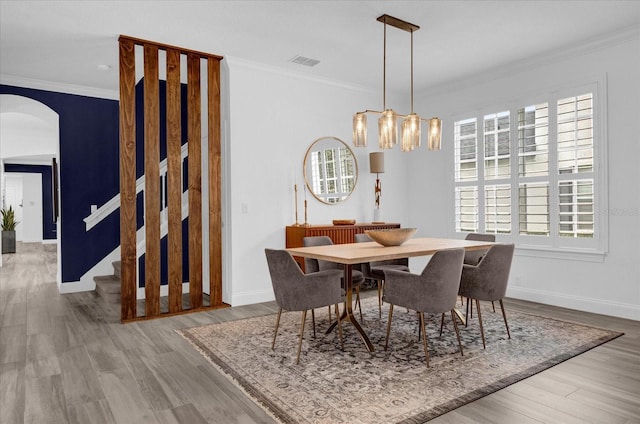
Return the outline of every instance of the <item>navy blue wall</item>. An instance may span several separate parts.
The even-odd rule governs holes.
[[[38,101],[48,106],[59,115],[60,147],[59,160],[60,178],[61,260],[62,283],[76,281],[107,254],[119,245],[119,212],[113,213],[99,225],[87,232],[83,219],[90,214],[90,205],[95,204],[99,206],[103,204],[119,192],[119,103],[114,100],[103,99],[39,90],[4,85],[0,85],[0,94],[9,94],[27,97]]]
[[[103,99],[4,85],[0,85],[0,94],[9,94],[27,97],[45,104],[59,114],[60,148],[59,163],[60,179],[62,282],[75,282],[90,269],[120,244],[120,216],[118,211],[111,214],[98,225],[87,231],[83,219],[89,216],[91,204],[100,206],[119,193],[119,101]],[[143,80],[136,86],[137,178],[143,174],[144,125],[141,112],[143,108]],[[183,223],[183,281],[188,281],[188,242],[187,219]],[[187,141],[186,85],[182,85],[182,145]],[[166,239],[162,241],[162,252],[161,284],[165,284],[167,280],[166,260],[167,252]],[[160,117],[166,116],[166,83],[160,80]],[[166,126],[161,118],[161,159],[166,158]],[[143,225],[142,193],[138,197],[138,229]],[[186,185],[187,177],[185,169],[184,181]],[[140,272],[144,277],[144,266]],[[145,265],[143,257],[140,265]]]
[[[42,218],[43,240],[56,240],[56,224],[53,219],[53,205],[52,166],[39,165],[4,164],[4,172],[29,173],[39,173],[42,177]]]

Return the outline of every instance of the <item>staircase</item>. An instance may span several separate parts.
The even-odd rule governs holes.
[[[119,261],[112,262],[114,270],[113,275],[94,276],[94,280],[96,284],[95,292],[109,303],[116,304],[120,304],[121,300],[121,262]]]

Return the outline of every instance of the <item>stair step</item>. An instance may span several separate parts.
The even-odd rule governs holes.
[[[119,278],[121,278],[121,261],[115,261],[111,263],[114,269],[114,275]]]
[[[121,297],[121,282],[119,278],[114,275],[108,275],[104,276],[97,276],[93,278],[96,283],[95,291],[98,294],[108,302],[116,303],[120,303]]]

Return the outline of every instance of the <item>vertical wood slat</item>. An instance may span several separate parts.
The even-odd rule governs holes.
[[[190,305],[192,309],[200,308],[202,304],[202,211],[201,180],[202,176],[201,165],[201,96],[200,73],[200,57],[193,54],[187,54],[187,77],[188,103],[187,107],[188,123],[188,164],[189,212],[189,263]]]
[[[136,238],[136,157],[135,82],[135,46],[132,41],[120,38],[119,43],[120,95],[120,196],[121,201],[120,214],[121,270],[121,317],[122,321],[134,319],[136,315],[136,271],[137,265]]]
[[[181,166],[181,95],[180,72],[180,52],[171,48],[167,53],[167,114],[166,118],[167,132],[167,175],[168,231],[167,235],[168,243],[168,294],[169,312],[174,313],[182,310],[182,283],[183,279],[182,266],[182,182],[181,177],[182,173]]]
[[[221,146],[220,91],[220,61],[210,58],[207,62],[208,78],[207,84],[208,90],[208,138],[209,142],[208,155],[209,172],[208,176],[209,198],[209,224],[210,302],[211,306],[222,306],[222,225],[221,206],[222,202],[221,193]]]
[[[157,316],[160,312],[160,183],[159,167],[160,157],[159,106],[158,55],[158,46],[144,45],[144,150],[145,158],[144,162],[145,170],[145,237],[146,241],[145,260],[145,293],[146,303],[145,308],[146,316]]]

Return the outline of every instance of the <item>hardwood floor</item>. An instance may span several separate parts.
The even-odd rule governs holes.
[[[224,377],[174,331],[176,329],[277,312],[274,302],[211,311],[122,325],[119,321],[119,307],[105,302],[94,293],[59,294],[55,283],[56,265],[54,246],[35,244],[18,244],[18,254],[4,255],[0,278],[0,423],[271,423],[275,422]],[[510,308],[626,332],[624,336],[534,376],[435,419],[431,423],[618,423],[623,424],[640,423],[640,326],[637,322],[509,299],[504,302]]]

